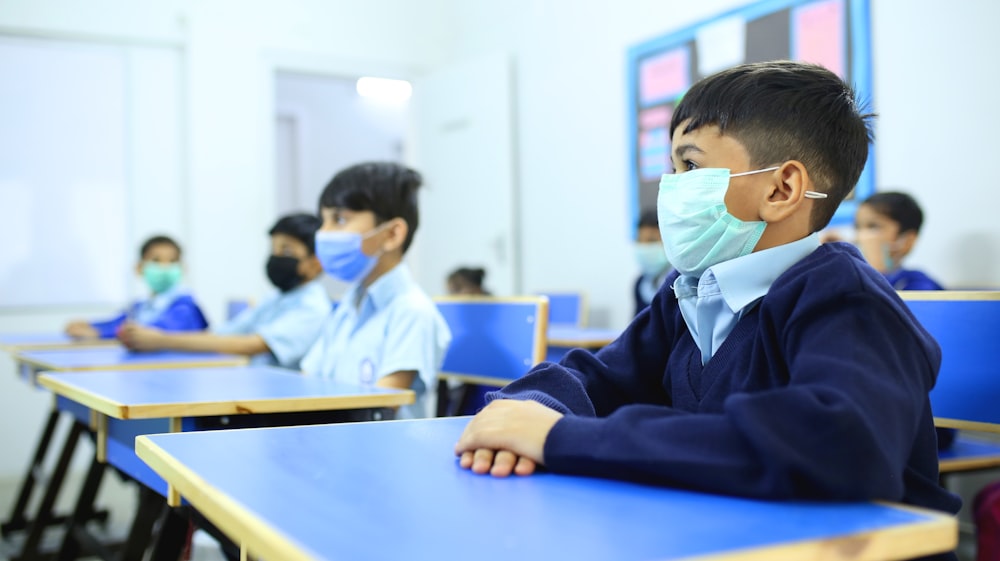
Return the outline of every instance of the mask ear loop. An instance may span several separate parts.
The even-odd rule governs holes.
[[[757,170],[753,170],[729,175],[730,178],[760,173],[777,170],[781,166],[776,166]],[[828,198],[828,194],[814,191],[805,191],[804,197],[810,199],[824,199]]]

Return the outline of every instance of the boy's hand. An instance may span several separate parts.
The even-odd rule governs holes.
[[[99,333],[88,322],[76,320],[68,323],[65,329],[66,335],[78,339],[95,339],[99,337]]]
[[[155,350],[161,347],[161,341],[163,334],[160,330],[131,323],[127,323],[120,328],[118,332],[118,338],[128,348],[134,350]]]
[[[868,263],[876,270],[884,273],[888,271],[889,265],[886,261],[889,245],[877,231],[863,229],[858,232],[856,241],[858,248]]]
[[[534,401],[498,400],[490,403],[470,421],[455,447],[455,454],[461,456],[460,467],[482,474],[488,472],[497,477],[505,477],[513,473],[520,475],[530,475],[538,464],[544,464],[544,443],[550,431],[563,414]]]

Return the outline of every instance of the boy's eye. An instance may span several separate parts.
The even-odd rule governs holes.
[[[682,163],[682,169],[685,171],[692,171],[698,168],[698,164],[690,160],[684,160]]]

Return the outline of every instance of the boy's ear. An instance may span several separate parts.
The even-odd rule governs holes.
[[[137,276],[141,277],[142,275],[143,267],[143,263],[145,263],[141,260],[136,263],[135,270]]]
[[[402,247],[408,234],[408,223],[402,218],[393,218],[385,229],[386,237],[382,244],[383,251],[387,253]]]
[[[767,223],[781,222],[798,212],[807,201],[804,196],[806,190],[812,190],[813,186],[805,166],[797,160],[789,160],[774,171],[772,176],[773,180],[768,185],[765,198],[761,201],[760,218]]]

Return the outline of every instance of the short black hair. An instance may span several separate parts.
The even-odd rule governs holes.
[[[403,218],[408,224],[408,233],[402,247],[404,254],[409,247],[419,224],[417,192],[422,183],[422,177],[418,172],[398,163],[388,162],[367,162],[348,167],[335,175],[325,188],[320,197],[320,208],[343,208],[355,211],[373,211],[378,225],[395,218]]]
[[[139,254],[140,260],[144,260],[147,254],[153,246],[164,244],[173,246],[176,250],[178,254],[178,258],[180,258],[182,254],[181,246],[171,237],[164,235],[156,235],[149,238],[141,245]]]
[[[796,159],[806,166],[818,190],[827,194],[827,199],[815,199],[810,224],[812,231],[818,231],[827,225],[841,202],[855,186],[865,165],[873,135],[871,124],[874,114],[863,113],[854,90],[834,73],[818,65],[791,61],[772,61],[740,65],[720,72],[698,82],[685,94],[671,117],[670,135],[685,121],[684,134],[710,124],[718,126],[722,134],[732,136],[748,150],[753,167],[765,167]]]
[[[460,267],[448,275],[448,282],[462,282],[482,289],[486,273],[485,268],[467,267]]]
[[[637,229],[648,227],[658,228],[658,213],[656,209],[645,209],[640,215],[637,225]]]
[[[872,195],[860,204],[871,206],[878,213],[888,217],[899,225],[899,234],[911,231],[919,234],[923,221],[923,213],[917,201],[911,196],[902,192],[882,192]]]
[[[282,234],[287,235],[302,242],[306,247],[310,255],[314,254],[315,246],[315,235],[322,223],[321,219],[314,215],[305,213],[296,213],[281,217],[269,231],[269,235]]]

